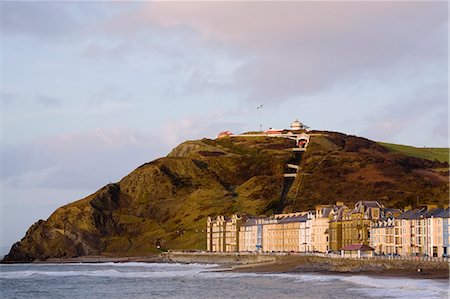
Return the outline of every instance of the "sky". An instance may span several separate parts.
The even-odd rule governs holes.
[[[94,2],[90,1],[66,2],[4,2],[0,3],[1,70],[0,75],[1,114],[0,143],[1,194],[0,211],[0,248],[8,247],[23,237],[28,227],[39,219],[47,219],[55,208],[91,194],[109,182],[116,182],[141,164],[168,154],[173,147],[186,140],[213,138],[219,131],[230,130],[236,133],[267,128],[287,128],[293,120],[298,119],[313,129],[337,131],[375,140],[424,147],[448,147],[448,1],[366,1],[330,2],[318,1],[278,2],[237,1],[229,2]]]

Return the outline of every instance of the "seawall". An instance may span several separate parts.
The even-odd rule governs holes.
[[[240,253],[227,253],[185,252],[168,252],[161,255],[166,262],[193,263],[217,264],[228,265],[246,265],[250,264],[271,263],[275,262],[281,255],[270,254],[266,254]]]

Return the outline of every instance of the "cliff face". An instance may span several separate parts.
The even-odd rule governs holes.
[[[442,204],[448,200],[448,173],[433,171],[438,168],[448,168],[448,164],[413,158],[391,153],[380,145],[365,139],[332,132],[323,132],[327,135],[312,137],[309,145],[301,160],[298,174],[284,200],[280,203],[280,196],[283,188],[285,165],[293,159],[290,149],[295,143],[288,139],[261,137],[209,139],[185,142],[174,149],[168,156],[142,165],[117,183],[108,185],[88,197],[57,209],[46,221],[41,220],[31,226],[22,240],[13,246],[4,261],[28,261],[40,259],[89,255],[138,255],[159,252],[158,247],[172,249],[204,249],[206,240],[205,225],[207,215],[242,213],[257,215],[269,214],[276,210],[295,211],[310,208],[319,203],[333,203],[339,199],[349,204],[364,199],[378,200],[388,205],[400,207],[406,204],[437,202]]]

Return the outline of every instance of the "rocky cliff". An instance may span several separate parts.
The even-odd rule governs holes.
[[[314,132],[323,134],[312,137],[307,150],[301,157],[298,174],[282,201],[281,196],[284,184],[283,174],[287,163],[292,163],[294,141],[288,139],[264,137],[230,137],[214,140],[206,139],[182,143],[167,156],[142,165],[117,183],[107,185],[88,197],[57,209],[46,221],[41,220],[31,226],[22,240],[14,245],[3,261],[26,261],[92,255],[129,256],[156,253],[163,249],[205,249],[206,243],[205,224],[207,215],[242,213],[257,215],[270,214],[277,210],[294,211],[311,208],[318,203],[328,204],[341,200],[349,204],[364,199],[377,200],[386,205],[395,207],[428,203],[442,204],[448,202],[448,163],[413,158],[390,152],[385,148],[367,139],[331,132]]]

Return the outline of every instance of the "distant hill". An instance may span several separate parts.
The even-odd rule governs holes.
[[[383,146],[394,152],[398,152],[406,155],[419,158],[431,160],[437,160],[441,162],[449,162],[449,154],[450,156],[449,148],[431,148],[426,147],[420,148],[411,146],[403,145],[388,143],[378,142]]]
[[[59,208],[46,220],[40,220],[30,227],[23,239],[12,247],[4,261],[26,261],[91,255],[128,256],[155,253],[162,249],[206,249],[205,224],[208,215],[228,215],[235,213],[258,215],[311,209],[318,204],[332,204],[339,200],[351,205],[360,200],[377,200],[388,206],[401,208],[407,205],[419,205],[430,203],[441,205],[448,202],[448,163],[408,156],[367,139],[334,132],[312,131],[309,145],[305,153],[293,153],[294,141],[283,138],[259,137],[227,137],[213,140],[205,139],[185,142],[174,148],[168,156],[143,164],[118,182],[104,187],[83,199]],[[297,177],[288,179],[282,175],[288,170],[287,164],[295,164],[298,169]]]

